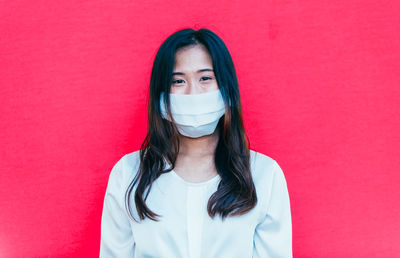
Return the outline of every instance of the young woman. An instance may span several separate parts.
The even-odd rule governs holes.
[[[237,77],[231,57],[223,41],[209,29],[183,29],[169,36],[161,46],[156,55],[151,75],[148,112],[148,132],[140,150],[124,155],[114,166],[110,174],[104,201],[101,225],[101,236],[100,257],[169,258],[209,258],[292,257],[292,230],[289,195],[283,171],[275,160],[265,155],[249,149],[249,141],[244,129]]]

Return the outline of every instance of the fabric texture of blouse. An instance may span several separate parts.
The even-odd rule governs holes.
[[[273,159],[261,153],[250,150],[250,166],[258,200],[256,206],[250,211],[243,215],[227,217],[223,221],[218,214],[212,219],[207,212],[207,201],[216,190],[221,179],[218,175],[204,182],[196,183],[186,181],[173,170],[163,174],[154,182],[146,201],[147,206],[154,212],[160,215],[158,222],[147,218],[139,222],[130,219],[125,208],[125,191],[135,175],[139,166],[139,151],[126,154],[115,164],[110,173],[104,200],[101,223],[100,257],[163,258],[247,258],[292,257],[292,227],[289,195],[284,174],[277,162]],[[136,183],[131,196],[132,212],[135,219],[139,219],[134,203],[133,195],[137,185]]]

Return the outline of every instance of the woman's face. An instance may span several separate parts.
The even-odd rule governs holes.
[[[170,93],[175,94],[198,94],[218,90],[218,86],[215,75],[213,70],[212,59],[205,47],[202,45],[193,45],[177,51],[175,57],[175,66],[173,70],[172,83]]]

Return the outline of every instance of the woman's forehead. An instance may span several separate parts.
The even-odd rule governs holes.
[[[174,72],[178,72],[193,71],[197,71],[201,69],[209,68],[212,69],[212,59],[206,48],[204,46],[197,45],[187,48],[178,50],[176,53],[175,58]]]

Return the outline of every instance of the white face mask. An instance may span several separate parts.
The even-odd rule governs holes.
[[[219,120],[225,113],[225,105],[220,91],[219,89],[215,91],[198,94],[170,94],[171,113],[175,121],[180,134],[188,137],[195,138],[214,133]],[[163,103],[164,99],[164,93],[161,93],[160,102],[162,118],[171,121],[167,114],[167,110]]]

